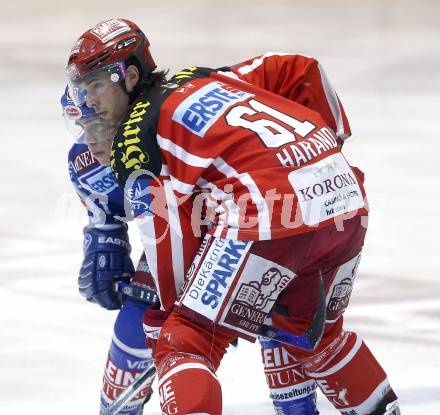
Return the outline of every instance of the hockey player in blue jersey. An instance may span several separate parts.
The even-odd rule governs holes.
[[[68,155],[68,165],[71,182],[87,210],[89,222],[83,231],[84,237],[84,259],[80,268],[78,280],[79,290],[82,296],[108,310],[120,310],[117,315],[104,372],[101,394],[101,410],[109,405],[135,378],[138,374],[152,365],[151,349],[146,346],[142,323],[144,313],[149,304],[115,292],[115,286],[128,285],[129,289],[151,294],[154,301],[154,285],[144,256],[142,256],[135,271],[130,255],[131,251],[127,230],[127,224],[117,218],[125,216],[123,192],[117,185],[110,167],[101,165],[99,161],[101,142],[112,138],[102,128],[95,111],[85,106],[77,107],[70,98],[67,89],[61,99],[63,115],[69,130],[76,140]],[[152,394],[151,385],[147,385],[120,413],[124,415],[141,415],[143,406]]]

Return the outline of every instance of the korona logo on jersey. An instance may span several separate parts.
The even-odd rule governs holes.
[[[349,212],[355,211],[364,207],[364,202],[361,190],[354,174],[344,157],[340,152],[329,156],[319,161],[295,170],[289,173],[288,179],[292,186],[297,197],[303,220],[306,225],[312,226],[327,220]]]
[[[197,271],[194,275],[186,292],[183,299],[182,304],[215,322],[223,303],[227,297],[228,292],[252,243],[245,241],[237,241],[222,239],[214,239],[205,255]]]
[[[251,254],[240,277],[240,282],[235,289],[230,302],[227,307],[227,312],[222,320],[229,326],[242,329],[241,331],[250,332],[254,334],[258,334],[279,294],[295,276],[293,272],[275,263],[258,256]]]
[[[253,95],[232,87],[220,82],[211,82],[192,94],[182,102],[176,109],[172,117],[174,121],[182,125],[190,131],[202,138],[208,130],[225,112],[230,107],[236,103],[243,101],[253,96]]]

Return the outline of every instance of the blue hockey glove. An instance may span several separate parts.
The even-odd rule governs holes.
[[[93,228],[84,227],[84,259],[80,271],[78,279],[79,290],[80,294],[90,301],[97,303],[105,309],[112,310],[121,308],[121,296],[114,292],[113,285],[116,281],[122,281],[129,282],[131,276],[134,272],[134,267],[130,257],[131,248],[128,237],[126,224],[119,228],[112,230],[104,230]]]

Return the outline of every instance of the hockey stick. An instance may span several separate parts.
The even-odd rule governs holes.
[[[270,340],[273,340],[285,344],[313,351],[321,339],[324,329],[326,318],[326,309],[325,292],[322,272],[319,270],[319,287],[317,311],[313,320],[309,328],[305,333],[298,335],[287,332],[269,325],[263,325],[261,331],[260,336]],[[140,301],[152,303],[157,301],[157,294],[152,290],[120,282],[119,281],[115,287],[117,291],[135,299]],[[154,301],[150,300],[154,298]]]
[[[100,412],[100,415],[117,415],[130,400],[141,390],[148,384],[152,382],[156,373],[156,368],[152,366],[143,372],[106,408]],[[113,290],[115,293],[122,294],[133,299],[150,304],[156,303],[159,299],[157,293],[153,290],[146,287],[142,287],[134,284],[128,284],[121,281],[116,281],[113,286]]]
[[[131,383],[121,395],[106,408],[102,411],[101,411],[100,415],[114,415],[118,414],[121,410],[146,384],[151,383],[156,373],[156,367],[152,366],[146,370]]]
[[[319,342],[323,334],[326,318],[326,310],[325,293],[322,273],[320,270],[319,275],[319,290],[317,311],[309,329],[304,334],[296,335],[267,325],[263,325],[260,336],[272,340],[285,344],[309,350],[313,350]],[[102,411],[100,415],[117,415],[120,411],[147,383],[151,382],[156,373],[156,368],[152,366],[141,374],[112,404]],[[138,300],[151,303],[147,298],[150,298],[149,291],[144,293],[140,291],[127,289],[128,284],[121,283],[117,288],[119,292],[123,292],[126,296],[134,298]]]
[[[121,281],[116,281],[113,285],[113,291],[116,293],[121,294],[136,300],[147,303],[151,304],[158,303],[159,299],[158,295],[155,290],[151,289],[147,287],[143,287],[132,283],[131,284]]]
[[[317,345],[321,340],[324,330],[326,318],[326,305],[325,292],[322,272],[319,270],[319,289],[317,310],[314,318],[308,330],[304,334],[296,335],[274,327],[266,325],[263,325],[261,331],[261,336],[278,342],[308,350],[314,350]]]

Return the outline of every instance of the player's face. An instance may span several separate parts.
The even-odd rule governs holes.
[[[128,108],[129,102],[128,96],[118,82],[112,82],[108,72],[98,72],[96,75],[88,79],[81,86],[86,93],[86,104],[96,112],[102,125],[102,129],[106,132],[103,134],[93,135],[89,136],[90,140],[88,143],[86,135],[86,141],[91,151],[97,160],[102,164],[109,164],[112,139],[118,128],[120,123]]]
[[[112,82],[108,72],[98,72],[96,75],[86,81],[83,86],[86,91],[86,105],[94,109],[103,123],[110,127],[117,128],[128,108],[128,96],[122,88],[119,82]]]
[[[98,117],[94,117],[90,119],[82,119],[76,122],[83,128],[84,134],[84,138],[87,145],[94,158],[102,165],[108,165],[110,162],[110,150],[114,134],[114,129],[105,127],[104,125]]]

